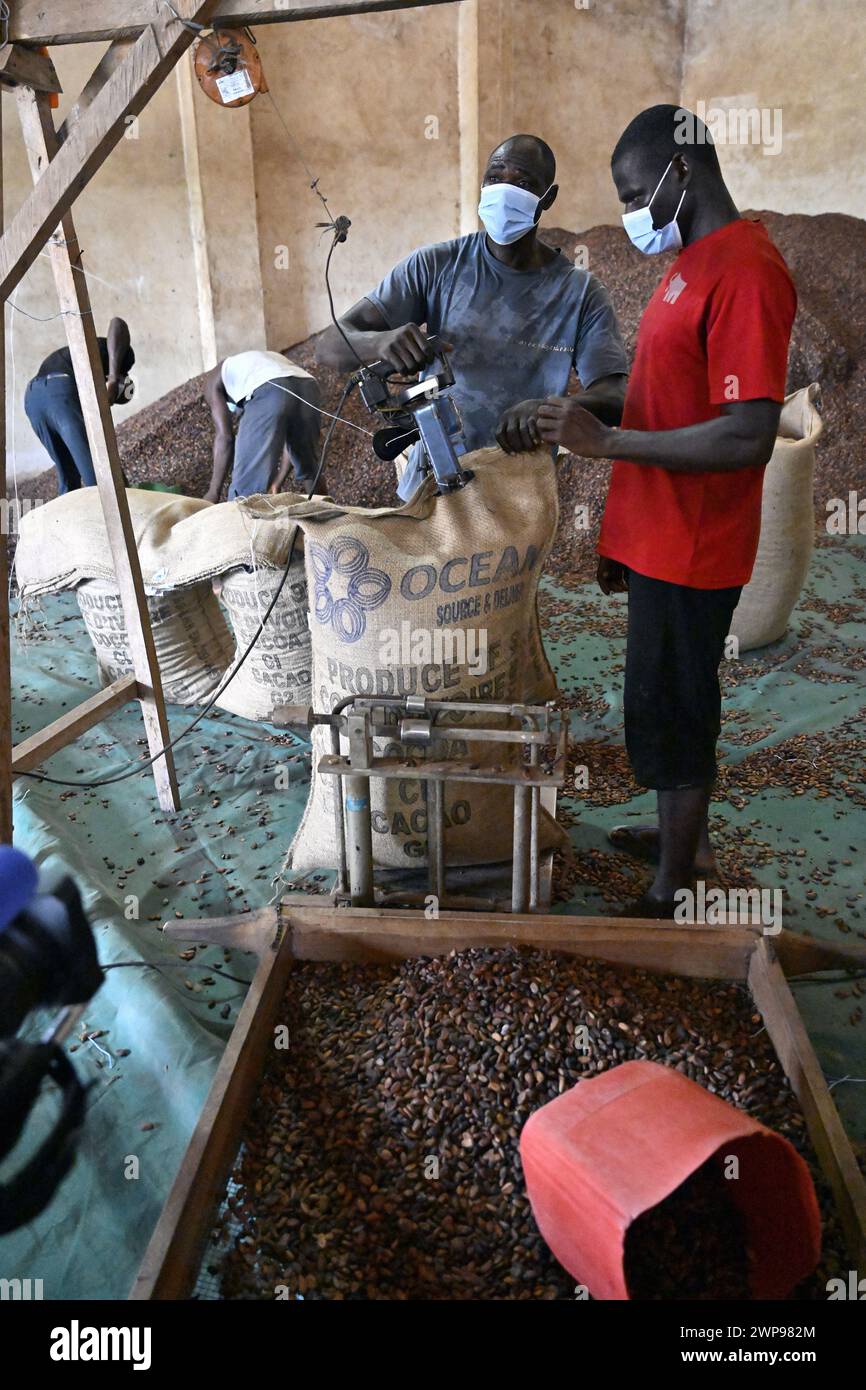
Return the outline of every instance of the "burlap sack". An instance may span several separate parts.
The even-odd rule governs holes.
[[[347,695],[423,694],[432,698],[496,702],[536,699],[530,656],[538,581],[557,529],[558,507],[553,463],[546,451],[510,457],[490,448],[466,457],[464,466],[475,470],[475,479],[461,492],[436,497],[434,484],[428,481],[405,506],[372,510],[309,504],[295,513],[305,533],[313,657],[313,706],[328,711]],[[445,855],[447,864],[493,863],[510,858],[513,847],[509,789],[456,781],[446,787]],[[382,867],[414,867],[427,856],[426,822],[419,782],[376,779],[371,784],[374,862]],[[337,864],[333,779],[314,773],[307,807],[286,863],[299,872]],[[446,631],[487,639],[486,672],[472,675],[472,653],[434,648]],[[467,756],[472,763],[505,763],[504,746],[472,743],[468,721],[465,738],[452,739],[444,756]],[[376,751],[423,757],[418,748],[380,739]],[[313,765],[328,748],[326,731],[314,731]],[[562,842],[560,829],[545,817],[544,843]],[[400,642],[397,663],[387,664],[382,651],[396,640]]]
[[[174,593],[147,597],[148,609],[166,701],[183,705],[203,704],[217,687],[232,657],[233,647],[231,634],[209,583],[205,582]],[[79,607],[96,654],[100,683],[104,686],[133,669],[119,592],[111,581],[94,579],[86,581],[76,588]]]
[[[312,657],[304,560],[302,552],[293,562],[283,588],[258,640],[217,703],[219,708],[252,720],[271,720],[275,706],[286,704],[311,704]],[[232,571],[223,580],[220,596],[233,628],[236,646],[233,667],[245,652],[265,615],[285,570],[240,568]]]
[[[816,442],[823,428],[816,404],[820,394],[817,383],[787,396],[783,407],[777,441],[765,473],[762,502],[761,534],[753,572],[733,616],[729,632],[738,638],[740,653],[782,638],[806,578],[814,542],[813,486]]]
[[[301,495],[257,496],[219,504],[140,489],[127,489],[126,494],[145,587],[157,592],[181,588],[245,564],[261,564],[277,568],[285,565],[294,528],[288,516]],[[114,579],[114,566],[98,490],[94,486],[67,493],[26,514],[21,521],[16,557],[16,578],[25,597],[75,587],[86,578]]]
[[[528,703],[538,702],[542,703],[557,698],[559,691],[555,674],[550,664],[544,646],[536,601],[536,607],[532,621],[528,654],[528,683],[525,698]],[[397,456],[395,462],[396,481],[398,485],[409,460],[408,453],[404,452]]]
[[[524,697],[527,703],[542,703],[556,699],[560,694],[555,674],[548,659],[544,645],[536,598],[529,630],[529,643],[527,656],[526,693]]]
[[[292,509],[306,498],[305,494],[285,493],[276,496],[256,495],[217,504],[205,504],[208,510],[195,512],[161,533],[154,526],[143,536],[141,549],[143,570],[153,583],[175,588],[201,579],[224,574],[241,566],[284,569],[296,528],[292,518]]]

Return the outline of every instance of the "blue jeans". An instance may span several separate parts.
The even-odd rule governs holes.
[[[95,485],[96,480],[78,393],[74,377],[37,377],[29,382],[25,395],[25,412],[37,436],[53,461],[58,477],[58,493],[62,494],[80,487]]]
[[[320,401],[320,390],[314,378],[294,377],[274,379],[286,387],[269,382],[258,387],[246,401],[236,435],[232,478],[228,493],[228,500],[265,493],[280,464],[284,445],[288,446],[297,486],[306,491],[312,485],[318,466],[318,446],[321,418],[316,409]]]

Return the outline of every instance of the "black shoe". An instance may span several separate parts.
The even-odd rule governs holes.
[[[613,915],[618,918],[637,918],[672,921],[677,904],[673,898],[660,899],[645,892]]]

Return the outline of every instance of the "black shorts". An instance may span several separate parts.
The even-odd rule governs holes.
[[[741,587],[712,590],[692,588],[642,576],[633,570],[628,573],[628,621],[624,705],[626,748],[637,782],[643,786],[659,790],[712,786],[717,776],[716,747],[721,725],[721,693],[717,675],[732,617],[741,593]]]

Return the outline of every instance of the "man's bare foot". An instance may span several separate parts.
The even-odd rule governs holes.
[[[644,862],[656,865],[659,861],[659,828],[654,825],[624,825],[614,827],[609,833],[608,837],[611,844],[618,850]],[[717,877],[718,867],[711,850],[708,854],[699,850],[696,856],[694,866],[697,877],[704,878]]]

